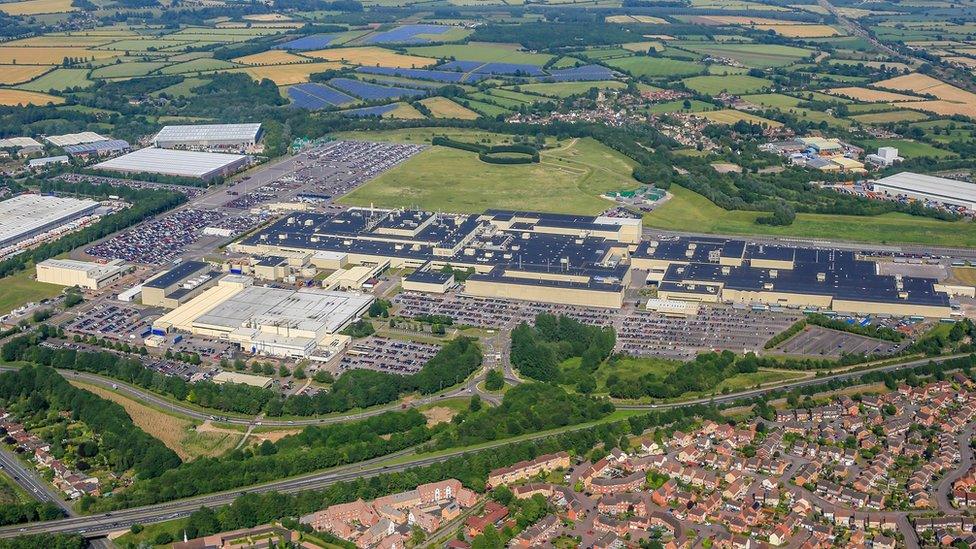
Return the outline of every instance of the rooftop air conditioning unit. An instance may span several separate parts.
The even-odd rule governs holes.
[[[773,269],[769,271],[769,274],[771,278],[778,278],[778,271],[774,269]]]
[[[287,224],[294,224],[295,222],[295,217],[288,217],[287,220]]]
[[[303,222],[304,226],[309,227],[313,225],[313,220],[309,219],[308,219]]]
[[[825,282],[826,278],[826,273],[824,272],[818,272],[817,275],[817,281],[823,283],[821,282]]]
[[[774,287],[773,283],[769,282],[763,284],[763,288],[766,290],[772,290]]]
[[[728,266],[723,266],[721,270],[722,274],[727,276],[728,275],[730,274],[730,267]]]
[[[287,239],[287,234],[283,233],[282,233],[278,235],[279,240],[283,240]]]

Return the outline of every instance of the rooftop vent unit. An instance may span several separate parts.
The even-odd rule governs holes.
[[[512,259],[512,257],[513,257],[511,253],[505,253],[504,255],[503,253],[503,258],[506,259]]]
[[[320,241],[319,237],[315,236],[311,237],[310,238],[310,242],[315,243],[319,242]]]
[[[697,247],[697,243],[689,243],[688,248],[688,249],[692,250],[695,250]]]
[[[295,217],[292,216],[287,218],[287,224],[291,225],[295,223]]]
[[[264,233],[260,235],[260,240],[266,241],[268,236],[268,235]]]
[[[464,255],[468,256],[472,256],[475,255],[475,250],[476,249],[468,247],[470,248],[465,248],[464,253]]]
[[[685,255],[688,258],[692,258],[694,255],[694,249],[690,247],[686,250]]]
[[[287,235],[286,233],[282,233],[278,235],[279,240],[283,240],[287,239]]]
[[[774,278],[772,279],[778,278],[778,271],[774,269],[773,269],[769,271],[770,278]]]
[[[396,244],[395,246],[395,250],[401,250],[403,249],[403,245],[401,244]]]
[[[313,224],[313,220],[309,219],[308,219],[304,221],[303,225],[307,227],[311,227]]]
[[[347,246],[351,246],[353,242],[352,241],[351,239],[347,239],[343,240],[343,245]]]
[[[767,282],[763,284],[763,289],[766,290],[773,290],[774,286],[773,283],[769,282]]]
[[[585,241],[581,238],[577,238],[574,242],[578,245],[582,245],[584,242]]]
[[[526,232],[523,232],[521,236],[522,239],[528,240],[530,237],[530,233]]]
[[[729,266],[723,266],[721,270],[721,271],[723,275],[727,276],[730,274],[730,270],[731,271]]]
[[[899,291],[898,295],[899,299],[906,300],[907,300],[909,296],[908,292],[904,291]]]
[[[825,282],[826,278],[826,273],[824,272],[818,272],[817,275],[817,281],[822,283]]]
[[[511,249],[514,251],[518,251],[521,249],[520,245],[516,244],[515,244],[511,246]]]

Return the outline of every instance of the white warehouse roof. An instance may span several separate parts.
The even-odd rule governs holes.
[[[223,124],[201,125],[177,125],[165,126],[154,138],[154,143],[165,142],[184,142],[188,143],[197,142],[224,142],[231,141],[250,142],[256,140],[261,127],[261,123],[248,123],[246,124]]]
[[[127,172],[141,172],[177,176],[204,178],[213,173],[246,161],[247,157],[242,155],[188,151],[156,148],[149,147],[137,150],[125,155],[121,156],[96,164],[93,168],[107,170]]]
[[[68,145],[72,145],[83,144],[106,140],[109,139],[94,132],[87,131],[79,133],[56,136],[48,136],[43,139],[56,146],[61,147]]]
[[[54,227],[95,211],[100,203],[90,200],[81,200],[33,194],[23,194],[4,201],[0,202],[0,243],[6,244]]]
[[[976,184],[939,177],[909,172],[903,172],[880,179],[875,184],[875,188],[882,187],[896,193],[924,196],[933,200],[966,205],[972,209],[976,204]]]
[[[13,138],[0,139],[0,148],[29,147],[42,147],[41,143],[30,137],[11,137]]]

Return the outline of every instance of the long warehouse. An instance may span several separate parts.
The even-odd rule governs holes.
[[[176,148],[201,149],[239,148],[253,146],[259,141],[261,134],[261,123],[248,123],[241,124],[176,125],[166,126],[154,137],[153,143],[156,147],[172,149]]]
[[[200,152],[155,148],[145,148],[99,163],[92,167],[96,169],[126,173],[149,173],[209,180],[217,177],[229,175],[243,168],[249,161],[249,157],[244,155]]]
[[[877,180],[873,185],[875,191],[893,197],[903,196],[908,198],[962,207],[969,211],[976,211],[976,184],[939,177],[909,172],[903,172]]]
[[[99,203],[91,200],[81,200],[31,194],[23,194],[13,198],[0,202],[0,247],[7,246],[43,233],[82,217],[93,214],[99,207]]]

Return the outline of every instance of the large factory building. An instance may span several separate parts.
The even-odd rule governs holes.
[[[41,234],[80,218],[93,214],[99,207],[99,203],[91,200],[81,200],[33,194],[23,194],[0,202],[0,247],[8,246]]]
[[[625,288],[631,277],[626,257],[641,239],[640,219],[564,215],[527,212],[489,211],[482,215],[440,214],[431,212],[354,208],[335,215],[299,213],[289,216],[236,244],[235,250],[261,256],[303,253],[310,255],[311,263],[321,268],[343,268],[349,265],[385,265],[430,271],[445,266],[476,271],[466,281],[463,291],[471,295],[617,308],[622,307]]]
[[[154,146],[159,148],[174,149],[209,150],[242,150],[256,145],[261,136],[261,123],[246,123],[240,124],[173,125],[164,127],[153,139]]]
[[[48,259],[36,265],[36,277],[39,282],[54,284],[64,286],[75,286],[92,290],[99,290],[122,278],[129,267],[123,264],[121,260],[115,260],[105,264],[65,259]]]

